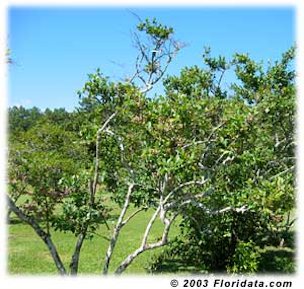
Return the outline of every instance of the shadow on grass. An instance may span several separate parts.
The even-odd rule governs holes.
[[[257,273],[266,273],[270,274],[275,273],[286,274],[290,274],[295,272],[295,253],[293,249],[285,247],[266,247],[262,250],[261,248],[259,262]],[[226,273],[226,271],[208,271],[202,262],[201,266],[199,265],[193,265],[190,261],[182,260],[176,256],[172,259],[167,255],[160,255],[152,264],[148,270],[148,272],[155,274],[184,273],[196,274],[213,273]]]
[[[177,258],[172,259],[166,258],[162,260],[158,260],[154,263],[152,265],[147,271],[150,273],[156,274],[160,274],[181,273],[194,274],[203,273],[208,273],[203,268],[199,268],[199,267],[188,263],[190,262]]]
[[[156,274],[159,273],[165,274],[172,273],[183,273],[189,272],[194,273],[198,272],[197,269],[194,268],[190,266],[184,265],[182,262],[174,260],[167,260],[162,264],[158,266],[158,268],[152,272]]]
[[[260,251],[261,255],[259,265],[259,272],[264,273],[294,273],[295,271],[295,253],[293,249],[287,248],[268,247]]]
[[[20,224],[24,223],[24,222],[17,218],[9,218],[11,219],[7,219],[7,224],[10,225]]]

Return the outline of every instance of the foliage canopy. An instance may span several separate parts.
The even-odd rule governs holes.
[[[277,61],[267,66],[255,62],[247,54],[236,54],[230,61],[221,56],[213,57],[209,48],[204,48],[202,65],[183,68],[178,76],[167,76],[163,78],[164,94],[150,98],[146,94],[164,75],[169,64],[182,46],[173,39],[174,29],[158,23],[156,19],[148,19],[138,24],[138,34],[134,34],[135,47],[139,50],[134,75],[125,81],[113,82],[99,70],[89,75],[87,81],[79,92],[80,106],[75,112],[69,113],[62,109],[40,112],[37,108],[27,109],[14,107],[9,109],[10,142],[9,165],[9,184],[10,208],[23,220],[30,224],[48,245],[60,273],[65,274],[66,270],[58,257],[52,253],[57,250],[51,239],[51,229],[72,232],[77,238],[74,254],[71,259],[70,270],[72,274],[77,274],[80,251],[84,240],[93,237],[99,225],[106,224],[112,210],[104,206],[104,197],[109,195],[122,209],[111,237],[103,271],[107,273],[117,240],[124,225],[143,210],[154,209],[143,236],[141,245],[120,264],[115,272],[122,273],[136,257],[146,251],[169,244],[163,254],[159,256],[151,266],[152,271],[162,270],[167,262],[179,259],[198,272],[211,272],[224,271],[232,273],[277,270],[277,268],[262,268],[264,252],[268,248],[293,248],[292,231],[295,196],[294,192],[295,148],[294,130],[295,122],[295,75],[293,64],[295,49],[291,48]],[[148,237],[156,218],[160,219],[165,228],[159,242],[150,243]],[[173,221],[180,223],[180,235],[173,240],[167,238]],[[236,80],[228,86],[222,83],[228,70],[234,72]],[[286,272],[294,270],[289,258],[287,266],[281,264],[279,270]],[[126,218],[126,212],[131,204],[136,208],[135,213]]]

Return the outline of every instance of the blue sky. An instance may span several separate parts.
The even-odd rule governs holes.
[[[87,78],[87,74],[94,72],[98,67],[106,75],[115,80],[131,75],[136,54],[136,50],[132,47],[131,32],[136,28],[137,18],[125,7],[116,8],[96,7],[86,8],[42,7],[38,8],[28,7],[11,7],[8,11],[8,42],[15,63],[9,67],[9,106],[16,105],[22,105],[28,107],[36,106],[42,109],[64,107],[71,111],[78,103],[77,90],[81,89]],[[248,53],[254,59],[260,61],[277,60],[284,51],[295,43],[295,10],[291,7],[246,7],[242,8],[230,7],[201,7],[187,8],[129,8],[143,19],[147,17],[155,17],[162,23],[173,27],[176,33],[175,38],[187,43],[186,47],[180,52],[168,70],[168,74],[178,74],[182,67],[202,64],[202,56],[203,46],[210,46],[213,55],[223,55],[229,58],[235,53]]]

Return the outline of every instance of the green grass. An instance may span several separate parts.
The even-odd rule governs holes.
[[[8,273],[13,274],[57,274],[56,268],[46,246],[30,226],[19,222],[12,214],[12,222],[9,226],[8,235]],[[134,250],[140,245],[141,239],[153,211],[150,210],[145,212],[141,212],[130,221],[122,230],[114,252],[110,266],[110,272],[113,272],[118,265]],[[102,270],[105,253],[109,242],[107,241],[111,236],[112,231],[115,221],[108,222],[111,228],[109,231],[105,225],[100,226],[96,236],[91,240],[85,240],[80,258],[79,270],[79,274],[101,274]],[[72,234],[59,232],[52,232],[52,238],[65,265],[68,267],[75,243],[77,239]],[[135,274],[146,273],[146,268],[151,260],[156,255],[164,249],[160,248],[158,249],[145,252],[138,257],[128,268],[125,272]],[[152,228],[149,241],[156,241],[161,235],[163,226],[158,219]],[[175,224],[171,229],[170,236],[178,234],[178,228]],[[118,208],[114,206],[113,215],[118,214]],[[134,210],[130,208],[130,213]]]
[[[11,274],[52,274],[54,275],[58,273],[50,254],[46,246],[29,225],[22,223],[12,214],[12,221],[9,226],[8,235],[8,272]],[[107,206],[112,208],[110,221],[108,222],[110,229],[109,231],[105,225],[101,225],[95,236],[92,240],[85,240],[80,257],[79,270],[79,274],[101,274],[103,266],[105,253],[108,247],[109,241],[120,210],[109,198],[105,198],[105,202]],[[114,272],[118,265],[132,252],[139,247],[147,224],[153,213],[152,209],[140,213],[129,222],[122,230],[115,248],[110,267],[110,273]],[[75,246],[76,237],[70,233],[52,232],[52,238],[67,269]],[[125,273],[134,274],[143,274],[147,273],[147,268],[154,258],[163,251],[165,247],[143,253],[128,267]],[[262,270],[266,270],[274,264],[278,270],[283,267],[289,272],[293,272],[293,267],[286,267],[290,259],[289,252],[280,252],[280,254],[285,254],[283,260],[277,260],[271,257],[277,254],[270,254],[267,250],[262,263],[265,265]],[[163,226],[158,219],[151,230],[149,241],[152,242],[158,240],[162,233]],[[171,227],[170,236],[173,237],[179,234],[178,221]],[[169,264],[169,271],[163,268],[163,272],[169,273],[178,262],[175,259],[174,264]],[[131,206],[127,212],[127,216],[135,210]],[[187,271],[191,272],[191,268],[183,268]]]

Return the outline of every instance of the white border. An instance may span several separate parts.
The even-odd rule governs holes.
[[[304,2],[300,1],[301,4],[297,6],[297,62],[297,71],[298,75],[297,84],[297,129],[296,133],[298,145],[297,152],[297,211],[298,215],[297,232],[298,239],[297,242],[298,256],[297,254],[298,262],[298,278],[300,278],[300,272],[304,272],[304,233],[302,229],[303,225],[304,216],[303,212],[304,206],[304,197],[303,193],[304,183],[303,175],[304,171],[304,157],[303,153],[304,137],[304,128],[303,123],[301,118],[304,116],[304,104],[303,100],[304,94],[304,31]]]
[[[6,114],[7,98],[4,96],[7,91],[7,79],[6,66],[2,57],[5,53],[7,38],[6,28],[7,16],[7,8],[11,6],[79,6],[85,7],[90,6],[144,6],[142,1],[129,1],[117,0],[109,2],[104,1],[82,0],[59,0],[47,1],[29,0],[25,1],[19,0],[2,0],[0,3],[0,53],[1,57],[0,78],[0,87],[3,88],[0,98],[0,169],[1,175],[0,214],[1,218],[0,245],[1,250],[0,263],[0,287],[4,289],[19,288],[32,288],[57,289],[73,287],[74,288],[105,288],[109,289],[114,288],[143,288],[147,289],[164,288],[171,288],[169,282],[175,275],[165,276],[135,276],[129,275],[125,277],[79,277],[75,278],[45,277],[19,277],[7,275],[6,270],[6,253],[3,252],[6,245],[5,219],[5,197],[4,193],[6,189],[5,178],[6,154]],[[176,1],[172,0],[169,1],[155,0],[149,2],[145,2],[146,6],[155,6],[159,7],[164,6],[183,6],[187,7],[192,6],[223,6],[227,7],[238,6],[263,6],[294,6],[297,10],[297,53],[298,89],[298,107],[297,136],[299,143],[297,154],[298,182],[298,214],[299,218],[297,230],[298,232],[298,257],[298,269],[296,275],[288,276],[266,276],[252,277],[251,280],[279,280],[277,281],[289,280],[293,281],[293,288],[300,288],[301,280],[301,272],[304,272],[304,254],[303,250],[304,238],[304,233],[302,229],[303,223],[303,215],[300,209],[303,209],[304,197],[300,192],[304,185],[304,181],[301,177],[304,170],[304,155],[302,152],[302,147],[304,135],[304,124],[301,126],[301,117],[304,116],[304,109],[302,100],[304,91],[304,75],[303,71],[304,67],[304,47],[303,43],[304,33],[304,18],[303,1],[289,0],[279,0],[275,1],[263,0],[246,1],[242,0],[227,1],[213,0],[206,1],[200,0]],[[212,283],[215,278],[208,274],[209,283],[208,288],[213,288]],[[181,276],[177,278],[181,283],[183,279]],[[225,281],[232,278],[225,277]]]
[[[274,6],[289,5],[297,5],[302,1],[292,0],[227,0],[187,0],[189,1],[181,0],[149,0],[145,1],[135,0],[111,0],[113,1],[105,0],[51,0],[47,1],[39,0],[4,0],[5,6],[16,5],[22,5],[29,6],[33,5],[42,6],[67,6],[65,5],[74,6],[93,6],[91,5],[105,6],[147,6],[207,6],[205,5],[212,6],[263,6],[276,5]]]
[[[5,250],[6,246],[6,228],[4,216],[5,208],[5,195],[4,193],[6,189],[5,180],[6,176],[5,172],[6,162],[6,113],[7,99],[6,95],[7,89],[7,75],[5,59],[7,38],[6,40],[6,6],[4,2],[0,2],[0,85],[1,89],[0,106],[0,193],[0,229],[0,244],[3,244],[3,252],[0,256],[0,278],[3,279],[3,273],[6,268],[6,254]]]

